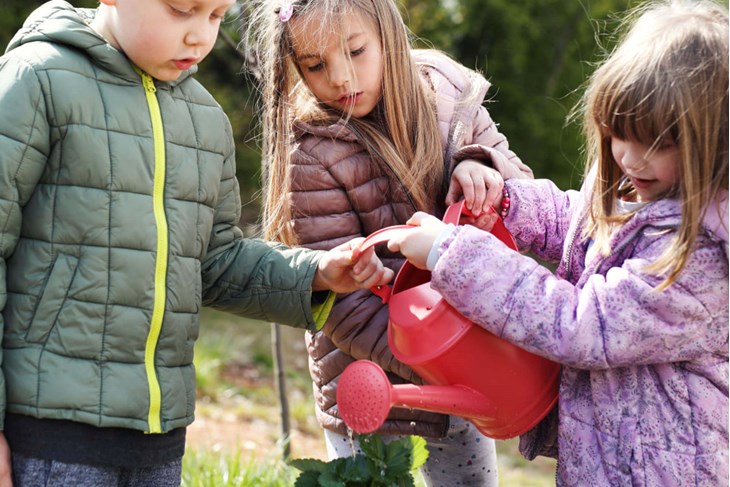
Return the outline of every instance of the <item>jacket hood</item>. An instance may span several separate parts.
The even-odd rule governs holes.
[[[635,218],[628,221],[624,227],[624,231],[630,232],[648,222],[652,225],[660,227],[679,227],[682,218],[681,207],[676,199],[667,198],[647,204],[646,209],[642,210],[643,218]],[[704,215],[701,227],[711,238],[721,243],[726,253],[730,253],[728,234],[728,197],[726,191],[715,199],[708,207]]]
[[[90,23],[95,17],[97,10],[77,8],[62,0],[54,0],[45,3],[30,14],[21,28],[10,41],[6,49],[6,53],[26,44],[34,42],[44,42],[66,46],[84,51],[95,64],[121,78],[133,81],[139,81],[139,74],[135,71],[134,66],[126,55],[108,43],[103,37],[90,27]],[[186,71],[176,80],[167,84],[175,85],[197,71],[197,66],[193,66],[190,70]]]
[[[729,221],[729,199],[727,190],[720,190],[712,203],[708,206],[703,218],[703,222],[702,226],[708,233],[712,237],[724,243],[727,249],[730,242],[730,238],[728,233]],[[670,202],[670,200],[662,200],[651,204],[653,208],[652,212],[654,217],[659,218],[671,218],[678,225],[681,219],[681,214],[677,210],[679,207],[676,202]],[[596,177],[597,171],[595,163],[586,177],[585,188],[592,188]],[[585,199],[584,204],[589,205],[589,191],[583,192]]]

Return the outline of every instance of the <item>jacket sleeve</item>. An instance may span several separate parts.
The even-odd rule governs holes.
[[[511,202],[510,209],[504,222],[514,237],[520,250],[533,252],[537,257],[550,262],[558,262],[562,257],[564,245],[569,236],[570,224],[573,219],[581,193],[573,190],[562,191],[549,180],[513,180],[505,182],[505,187],[509,190]]]
[[[299,149],[293,152],[291,169],[292,187],[291,199],[294,217],[294,228],[301,245],[309,248],[326,250],[354,238],[364,236],[358,214],[365,208],[359,208],[350,197],[350,192],[377,190],[373,188],[350,188],[339,176],[313,155]],[[384,369],[412,382],[420,380],[411,369],[397,360],[392,354],[388,345],[387,334],[388,310],[378,297],[368,290],[362,290],[338,296],[322,330],[339,349],[356,359],[368,359],[377,363]],[[403,264],[403,259],[388,259],[389,266],[396,271]],[[357,200],[368,200],[360,195]]]
[[[668,243],[671,235],[649,229],[640,235],[630,255],[621,265],[590,276],[581,287],[559,278],[530,258],[509,250],[490,234],[466,226],[457,228],[443,244],[443,254],[432,273],[432,285],[462,314],[497,335],[530,351],[559,363],[582,369],[603,369],[626,366],[688,361],[709,353],[727,353],[727,259],[722,266],[723,252],[718,244],[704,240],[691,256],[677,282],[660,293],[655,290],[661,279],[646,272],[645,267]]]
[[[311,307],[312,283],[321,253],[305,249],[291,249],[281,245],[257,239],[245,238],[239,226],[241,202],[238,183],[235,177],[235,163],[231,146],[231,155],[227,158],[220,185],[220,194],[206,256],[201,264],[204,305],[254,319],[281,323],[286,325],[314,329],[315,325]]]
[[[510,149],[507,139],[499,130],[497,125],[494,121],[486,108],[482,105],[477,110],[473,121],[471,137],[467,137],[464,145],[453,156],[455,165],[466,159],[474,159],[483,161],[498,171],[505,180],[515,178],[533,178],[533,171],[521,161],[519,157]]]
[[[0,311],[4,311],[7,301],[8,291],[7,268],[6,261],[12,254],[18,242],[22,220],[22,209],[30,199],[45,168],[50,150],[49,143],[49,127],[45,100],[37,74],[28,64],[11,57],[1,57],[0,62],[0,162],[0,238]],[[0,374],[0,430],[4,419],[6,402],[4,374]],[[4,320],[0,314],[0,331],[4,330]]]

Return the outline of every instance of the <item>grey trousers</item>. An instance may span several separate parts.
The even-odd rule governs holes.
[[[179,487],[181,483],[182,465],[182,459],[165,465],[136,468],[130,468],[110,467],[65,463],[17,455],[13,455],[12,460],[14,487],[173,487]]]
[[[451,416],[449,430],[446,437],[438,439],[426,438],[429,454],[427,462],[419,469],[427,487],[450,487],[459,486],[482,487],[498,487],[498,478],[496,449],[494,440],[484,436],[469,422],[455,416]],[[356,439],[351,443],[349,437],[325,429],[325,438],[329,459],[352,456],[354,447],[355,454],[362,452]],[[397,437],[383,437],[385,442]]]

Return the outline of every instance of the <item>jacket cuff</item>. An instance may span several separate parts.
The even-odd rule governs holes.
[[[326,292],[315,292],[312,296],[312,312],[316,331],[321,330],[326,322],[332,309],[336,297],[336,293],[329,291],[322,300],[322,295]]]
[[[451,234],[455,227],[455,224],[447,224],[445,228],[441,231],[434,241],[431,248],[427,258],[426,266],[428,271],[433,271],[434,268],[444,249],[441,248],[442,242]]]
[[[454,153],[452,157],[454,166],[466,159],[478,160],[487,166],[495,169],[502,175],[503,179],[531,177],[532,173],[527,174],[520,169],[523,168],[529,169],[517,159],[510,160],[506,155],[497,149],[479,144],[472,144],[463,147]]]

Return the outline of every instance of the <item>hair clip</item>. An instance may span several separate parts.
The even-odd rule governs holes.
[[[294,8],[292,0],[283,0],[283,1],[278,13],[278,17],[281,22],[287,22],[292,16]]]

